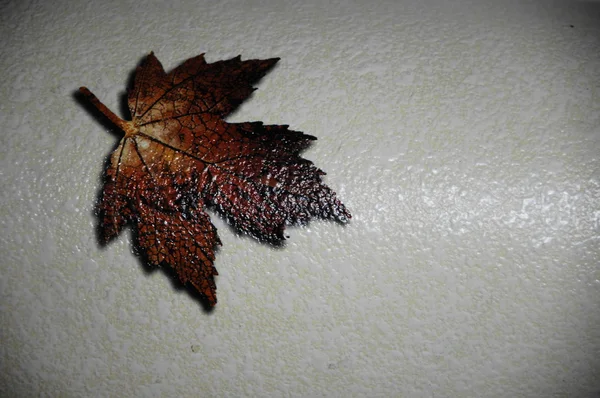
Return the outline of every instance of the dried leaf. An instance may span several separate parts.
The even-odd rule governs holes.
[[[128,91],[128,104],[132,117],[131,121],[122,120],[108,109],[85,87],[80,88],[81,93],[123,132],[124,136],[110,158],[105,177],[105,183],[97,210],[100,220],[101,239],[106,243],[119,234],[126,223],[137,227],[137,244],[151,265],[170,264],[184,284],[189,282],[214,306],[217,302],[214,278],[217,272],[214,266],[216,246],[222,244],[204,208],[212,206],[238,230],[263,241],[278,244],[285,240],[283,232],[286,225],[303,224],[313,217],[346,222],[351,216],[332,190],[321,182],[321,176],[326,174],[298,155],[315,137],[291,130],[285,125],[264,125],[260,122],[229,123],[222,120],[254,91],[251,84],[259,80],[279,59],[241,61],[240,57],[208,64],[202,55],[189,59],[168,74],[151,52],[137,69],[132,89]]]

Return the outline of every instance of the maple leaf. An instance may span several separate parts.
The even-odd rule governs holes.
[[[221,243],[205,209],[212,206],[237,229],[262,241],[278,244],[285,240],[283,232],[286,225],[304,224],[313,217],[346,222],[352,215],[320,179],[325,173],[298,155],[315,137],[287,129],[288,125],[264,125],[260,122],[228,123],[223,119],[254,91],[252,84],[262,78],[279,58],[241,61],[240,57],[208,64],[202,55],[189,59],[167,74],[154,54],[150,53],[136,70],[133,86],[128,92],[128,104],[132,117],[131,121],[122,120],[101,103],[87,88],[81,87],[80,92],[113,123],[123,131],[124,136],[111,156],[106,170],[104,187],[97,207],[102,242],[107,243],[118,234],[127,223],[137,228],[137,244],[151,265],[169,264],[183,283],[191,283],[213,307],[217,302],[214,276],[218,274],[214,264],[216,246]]]

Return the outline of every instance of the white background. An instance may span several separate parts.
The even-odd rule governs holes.
[[[439,397],[600,397],[600,3],[584,2],[510,1],[342,1],[325,6],[318,1],[294,2],[101,1],[2,1],[1,6],[0,110],[2,183],[0,396],[84,396]],[[123,117],[121,97],[136,66],[152,50],[168,69],[204,51],[209,63],[241,54],[244,59],[282,57],[278,65],[259,83],[257,92],[228,120],[285,124],[320,138],[303,154],[328,173],[325,178],[354,215],[348,226],[323,221],[290,230],[287,246],[280,250],[237,235],[213,213],[223,245],[216,258],[219,304],[210,314],[165,272],[152,272],[134,255],[128,230],[104,249],[98,246],[93,208],[102,183],[103,162],[118,140],[118,131],[86,110],[73,93],[86,84],[108,106]]]

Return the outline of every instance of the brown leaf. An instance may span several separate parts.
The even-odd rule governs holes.
[[[291,130],[285,125],[264,125],[260,122],[229,123],[222,120],[255,90],[251,84],[259,80],[279,59],[241,61],[240,57],[208,64],[201,55],[188,60],[167,74],[156,57],[151,52],[136,71],[133,87],[128,93],[128,102],[133,121],[124,121],[109,110],[85,87],[79,88],[82,94],[124,132],[124,136],[110,158],[98,211],[102,238],[105,243],[116,237],[127,223],[137,227],[137,243],[152,265],[168,264],[173,267],[182,283],[191,283],[213,307],[217,302],[214,278],[217,272],[214,266],[215,247],[221,243],[205,209],[212,205],[238,230],[249,234],[262,241],[278,244],[284,240],[283,232],[286,225],[303,224],[314,217],[345,222],[352,216],[331,190],[320,181],[324,172],[298,155],[315,137]]]

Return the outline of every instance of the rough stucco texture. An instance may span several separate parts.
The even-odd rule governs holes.
[[[600,397],[600,3],[511,1],[342,1],[324,6],[317,1],[286,5],[274,1],[236,2],[31,1],[2,1],[0,12],[2,45],[0,93],[2,234],[0,395],[8,397],[155,396],[323,396]],[[132,252],[129,232],[104,249],[97,246],[94,211],[104,161],[118,138],[109,125],[86,110],[73,94],[81,84],[89,87],[111,108],[117,110],[134,66],[152,49],[168,68],[204,51],[210,62],[240,54],[245,58],[282,57],[279,65],[260,83],[258,92],[229,120],[286,124],[320,138],[304,155],[328,172],[326,182],[336,190],[355,216],[347,227],[321,221],[289,230],[288,246],[279,250],[236,234],[215,216],[224,245],[217,256],[219,305],[211,314],[167,273],[146,268]]]

